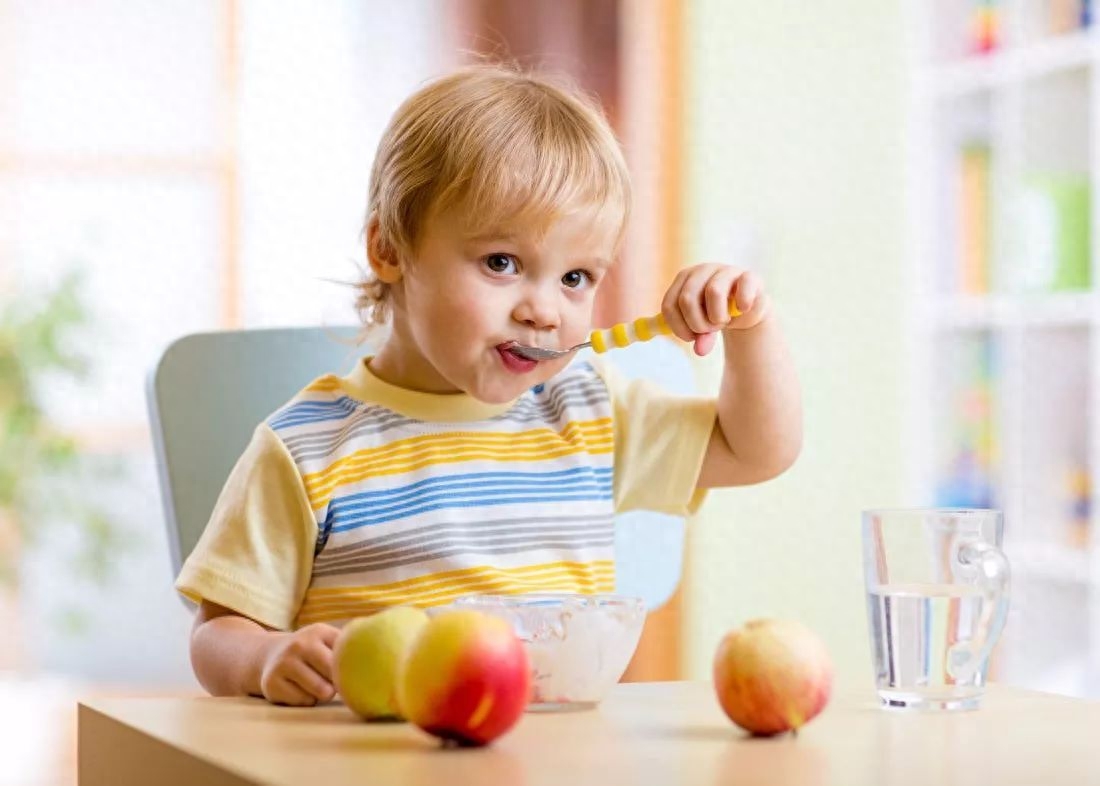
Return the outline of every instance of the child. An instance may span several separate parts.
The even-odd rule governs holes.
[[[761,284],[753,274],[715,263],[682,270],[663,297],[662,312],[675,334],[706,355],[722,334],[726,363],[718,399],[672,397],[645,383],[625,383],[600,359],[530,362],[509,349],[512,342],[562,349],[587,340],[595,295],[615,257],[629,211],[630,185],[620,150],[602,114],[579,95],[535,76],[483,65],[461,71],[427,85],[399,107],[379,146],[372,173],[365,233],[370,272],[358,302],[370,326],[387,322],[391,329],[375,355],[363,359],[347,377],[320,377],[258,427],[223,490],[210,522],[178,578],[177,588],[199,605],[190,645],[197,678],[212,695],[262,695],[275,704],[308,705],[333,698],[332,649],[341,623],[391,605],[438,606],[466,593],[547,591],[609,592],[614,590],[613,519],[615,512],[636,507],[685,515],[695,510],[709,487],[755,483],[778,475],[796,459],[802,435],[796,378]],[[730,320],[731,298],[742,314]]]

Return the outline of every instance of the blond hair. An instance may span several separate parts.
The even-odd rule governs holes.
[[[397,110],[380,141],[372,169],[364,235],[372,220],[378,220],[378,242],[405,261],[415,253],[426,220],[444,210],[457,209],[484,228],[500,228],[510,221],[531,221],[541,230],[573,210],[592,210],[615,229],[616,245],[621,240],[630,206],[630,182],[621,150],[599,106],[576,89],[548,78],[492,64],[468,67],[431,82],[408,98]],[[389,285],[369,273],[360,286],[356,306],[367,327],[387,322],[390,309]]]

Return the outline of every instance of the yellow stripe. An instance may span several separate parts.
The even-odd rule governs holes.
[[[434,594],[440,586],[451,588],[457,583],[487,577],[506,577],[518,580],[550,573],[598,573],[614,571],[614,563],[610,560],[596,560],[584,562],[568,561],[546,563],[508,568],[485,565],[432,573],[383,584],[375,584],[365,587],[311,587],[308,592],[310,596],[321,599],[347,597],[361,597],[367,594],[378,596],[425,593]]]
[[[325,485],[307,484],[312,507],[317,510],[327,504],[337,486],[354,483],[366,478],[408,473],[427,466],[447,464],[478,460],[501,461],[501,448],[484,448],[441,455],[434,451],[423,452],[417,459],[399,464],[376,462],[365,464],[357,463],[326,479]],[[512,451],[507,457],[507,462],[532,462],[552,459],[583,452],[593,455],[610,454],[614,448],[613,440],[609,438],[593,444],[585,451],[563,446],[556,449],[533,447]]]
[[[635,333],[641,341],[647,341],[654,337],[653,336],[649,329],[649,322],[648,318],[638,318],[633,322]]]
[[[315,478],[305,483],[313,509],[319,509],[328,503],[338,486],[357,482],[366,478],[408,473],[427,466],[457,463],[475,460],[501,461],[501,450],[498,446],[458,451],[442,455],[436,451],[423,451],[401,463],[381,461],[356,463],[344,466],[342,470],[320,480]],[[609,437],[589,445],[587,451],[573,447],[559,446],[553,449],[537,446],[512,450],[507,457],[508,462],[530,461],[542,461],[585,452],[592,456],[612,453],[614,449],[613,439]]]
[[[414,598],[399,597],[392,600],[380,601],[371,599],[351,600],[340,603],[330,603],[322,606],[304,603],[295,622],[298,627],[318,622],[339,620],[368,615],[398,605],[411,605],[423,608],[446,605],[465,595],[474,594],[517,594],[535,592],[574,592],[584,594],[611,593],[616,589],[614,576],[591,581],[562,582],[558,579],[549,579],[542,581],[529,581],[522,584],[504,582],[465,587],[427,602]]]
[[[507,576],[487,577],[474,581],[463,582],[431,593],[394,593],[383,596],[372,594],[369,587],[354,588],[355,594],[321,600],[314,599],[312,592],[308,592],[301,609],[301,615],[311,614],[344,612],[364,605],[383,608],[396,605],[415,605],[421,607],[445,605],[464,595],[488,593],[495,594],[512,594],[542,590],[593,592],[615,582],[614,574],[581,576],[552,574],[518,581]]]
[[[626,331],[627,326],[623,323],[614,325],[611,329],[611,335],[614,345],[621,348],[630,345],[630,340]]]
[[[613,435],[611,418],[603,418],[591,421],[571,421],[559,432],[549,428],[542,428],[520,432],[482,432],[478,431],[425,434],[394,441],[379,447],[363,449],[333,463],[323,470],[304,476],[307,483],[318,483],[320,478],[345,465],[368,461],[388,461],[394,456],[408,453],[415,447],[444,448],[467,446],[485,446],[489,447],[510,446],[520,444],[544,447],[560,444],[563,439],[573,444],[577,436],[592,437],[604,437]]]
[[[601,330],[591,332],[590,339],[592,347],[597,354],[601,354],[607,351],[608,347],[606,342],[605,331]]]
[[[360,450],[331,464],[323,470],[302,477],[313,508],[317,509],[327,504],[338,485],[352,483],[367,477],[400,474],[434,464],[446,464],[478,459],[518,461],[535,461],[582,453],[593,455],[607,454],[613,451],[613,432],[610,417],[596,420],[571,422],[560,432],[545,428],[515,433],[452,432],[422,435],[393,442],[381,447]]]
[[[546,591],[612,592],[615,585],[615,573],[613,561],[553,563],[509,569],[498,569],[484,566],[437,573],[393,583],[365,587],[315,588],[308,590],[299,613],[298,624],[303,625],[317,621],[354,617],[395,605],[437,606],[449,603],[462,595],[478,593],[511,594],[541,590]]]

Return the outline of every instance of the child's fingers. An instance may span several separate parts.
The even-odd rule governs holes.
[[[286,663],[285,677],[318,701],[330,701],[335,694],[335,689],[331,682],[318,673],[313,667],[304,661],[293,660]]]
[[[334,656],[333,651],[324,641],[310,641],[302,650],[301,657],[310,668],[328,681],[333,680],[334,668]]]
[[[718,338],[718,332],[712,332],[699,335],[695,340],[694,345],[694,350],[697,355],[701,357],[707,355],[714,347]]]
[[[694,341],[696,332],[690,328],[685,320],[678,303],[679,294],[682,290],[683,282],[690,272],[686,270],[679,272],[666,292],[662,302],[661,311],[674,335],[684,341]]]
[[[743,315],[750,312],[756,303],[761,290],[761,283],[759,277],[750,272],[746,272],[737,279],[733,295],[734,304]]]
[[[320,638],[330,649],[334,646],[340,633],[340,629],[332,625],[324,623],[314,623],[320,632]]]
[[[705,285],[704,296],[706,316],[713,329],[723,327],[730,322],[730,300],[732,292],[741,275],[740,271],[735,268],[725,267],[718,270]]]
[[[318,702],[317,698],[286,677],[276,677],[265,691],[265,698],[272,703],[293,706],[313,706]]]
[[[716,329],[716,325],[709,319],[706,309],[705,298],[705,290],[708,284],[715,275],[720,275],[713,266],[703,265],[690,270],[684,280],[676,299],[676,303],[688,328],[695,334],[700,334],[710,332]]]
[[[688,326],[678,306],[674,306],[670,308],[662,309],[662,312],[673,334],[682,341],[693,341],[697,334]]]

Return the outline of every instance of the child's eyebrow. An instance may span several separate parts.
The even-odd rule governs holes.
[[[465,235],[464,239],[469,242],[479,242],[502,241],[512,243],[518,242],[517,236],[506,231],[488,231],[486,232],[478,232]]]
[[[582,265],[589,265],[601,268],[609,268],[611,265],[611,261],[603,257],[593,257],[580,260],[576,263]]]

